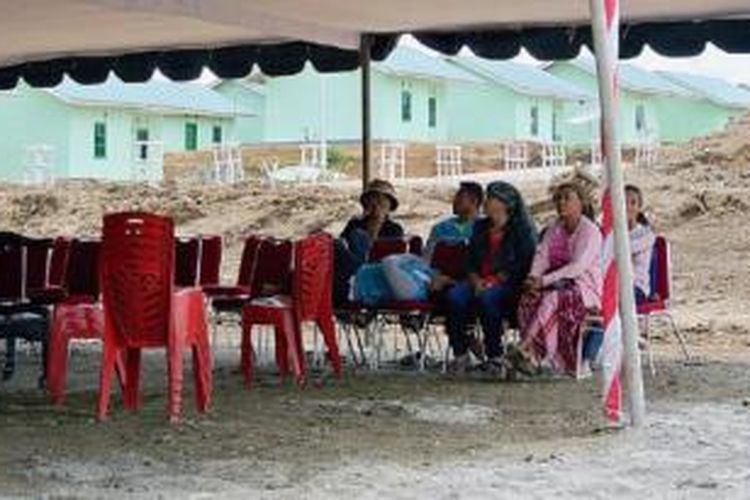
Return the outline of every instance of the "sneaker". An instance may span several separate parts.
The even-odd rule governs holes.
[[[461,376],[465,375],[468,369],[469,363],[469,354],[462,354],[464,355],[457,356],[451,361],[448,363],[447,370],[448,374],[455,376]]]

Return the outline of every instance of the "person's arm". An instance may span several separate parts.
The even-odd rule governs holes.
[[[591,224],[586,226],[578,236],[577,240],[574,245],[570,263],[554,271],[542,276],[542,286],[546,287],[562,279],[574,279],[579,277],[589,268],[594,265],[599,265],[601,253],[601,233],[595,225]]]

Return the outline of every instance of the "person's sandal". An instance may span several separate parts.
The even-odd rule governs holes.
[[[532,361],[528,359],[524,353],[520,349],[513,345],[509,345],[507,350],[506,357],[512,366],[513,370],[527,376],[534,376],[538,374],[538,369]]]

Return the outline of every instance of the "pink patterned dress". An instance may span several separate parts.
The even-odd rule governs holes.
[[[518,317],[523,346],[532,353],[536,361],[560,371],[572,374],[576,371],[578,360],[578,344],[584,322],[588,311],[601,309],[602,277],[600,263],[602,239],[599,226],[583,216],[574,233],[568,233],[559,221],[548,228],[535,256],[530,275],[540,277],[542,281],[542,291],[538,296],[524,295],[519,304]]]

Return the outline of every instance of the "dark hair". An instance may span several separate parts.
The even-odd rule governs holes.
[[[643,197],[642,190],[638,187],[632,184],[627,184],[624,189],[625,193],[630,193],[636,196],[638,201],[639,209],[643,206]],[[639,210],[639,212],[636,219],[637,223],[641,224],[645,226],[651,226],[650,222],[643,212]]]
[[[458,192],[467,194],[474,199],[477,206],[481,206],[484,200],[484,191],[482,187],[479,183],[471,181],[466,181],[460,183]]]

